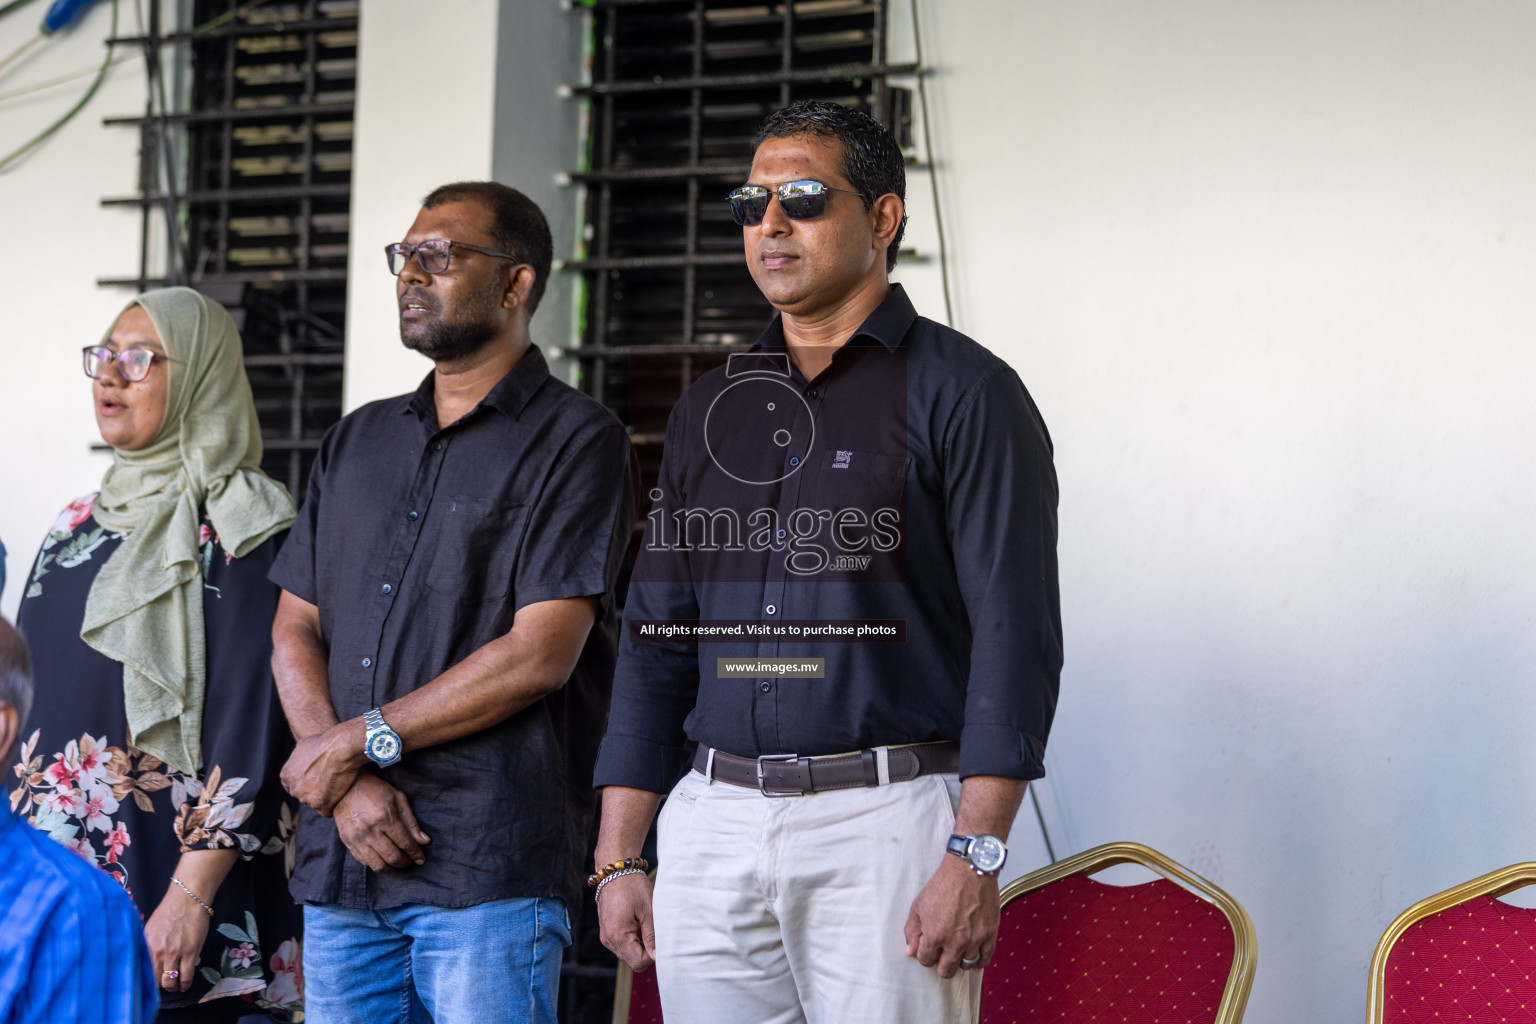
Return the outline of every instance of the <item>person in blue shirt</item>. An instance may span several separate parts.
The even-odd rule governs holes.
[[[141,922],[132,901],[113,878],[25,822],[12,809],[0,805],[0,1022],[7,1024],[47,1024],[92,1021],[132,1024],[153,1021],[158,1007],[158,992]],[[32,687],[30,658],[23,640],[7,621],[0,617],[0,757],[8,761],[31,703]]]

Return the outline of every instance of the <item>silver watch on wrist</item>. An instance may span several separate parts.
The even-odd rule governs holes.
[[[387,725],[380,708],[376,707],[365,713],[364,719],[366,730],[364,754],[375,764],[380,767],[387,767],[396,763],[402,758],[402,744],[398,735]]]
[[[965,860],[978,876],[996,875],[1007,860],[1007,847],[998,836],[987,834],[972,836],[952,834],[947,843],[946,852]]]

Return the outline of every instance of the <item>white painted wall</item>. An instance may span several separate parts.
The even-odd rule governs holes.
[[[88,449],[98,438],[79,349],[99,340],[131,297],[129,290],[97,288],[96,278],[132,276],[138,272],[139,220],[136,208],[101,208],[102,197],[133,194],[136,184],[138,132],[131,128],[104,128],[102,117],[142,113],[146,91],[142,62],[136,58],[115,67],[89,106],[48,143],[0,175],[0,207],[5,213],[5,254],[0,260],[0,299],[6,312],[0,343],[0,535],[9,550],[0,614],[13,618],[42,537],[67,501],[96,488],[109,459]],[[28,57],[0,73],[0,95],[100,64],[111,19],[109,3],[90,9],[73,28],[32,49]],[[0,156],[32,137],[72,106],[90,84],[89,76],[17,99],[0,99]],[[46,5],[33,5],[0,21],[0,53],[7,54],[36,33]],[[122,4],[121,35],[133,34],[131,4]]]
[[[580,73],[581,19],[554,3],[532,5],[523,0],[454,0],[434,6],[431,18],[423,18],[421,5],[407,0],[371,0],[360,23],[358,85],[349,274],[345,407],[349,411],[368,401],[413,390],[431,367],[430,361],[400,345],[394,280],[386,271],[382,247],[405,236],[420,207],[420,200],[436,186],[459,180],[497,180],[521,190],[545,210],[554,237],[556,257],[569,256],[577,228],[577,193],[556,184],[557,172],[568,168],[578,149],[579,110],[556,94],[558,86]],[[569,344],[573,320],[573,289],[569,275],[555,274],[531,325],[534,340],[548,349]]]
[[[1006,356],[1024,376],[1053,431],[1062,490],[1060,543],[1067,659],[1047,785],[1060,811],[1058,845],[1073,851],[1117,838],[1143,841],[1211,876],[1247,906],[1259,930],[1259,971],[1247,1019],[1258,1022],[1360,1020],[1371,950],[1390,919],[1417,899],[1496,867],[1536,857],[1535,782],[1527,768],[1536,716],[1535,478],[1536,254],[1536,8],[1521,2],[1320,2],[924,0],[923,22],[958,295],[958,326]]]
[[[400,343],[394,278],[388,272],[382,248],[406,235],[425,195],[441,184],[461,180],[485,180],[492,174],[498,0],[450,0],[432,5],[429,15],[421,3],[408,0],[370,0],[360,18],[344,389],[344,409],[415,389],[432,363]]]

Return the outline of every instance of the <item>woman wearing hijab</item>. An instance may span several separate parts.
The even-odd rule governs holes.
[[[270,627],[279,594],[266,575],[295,509],[286,491],[261,473],[259,428],[235,324],[223,307],[188,288],[170,288],[141,295],[121,314],[102,344],[84,350],[98,426],[114,457],[98,492],[71,503],[48,534],[31,569],[18,620],[35,656],[36,697],[16,772],[12,809],[121,881],[139,907],[162,993],[162,1021],[223,1021],[265,1009],[281,1021],[301,1012],[300,914],[287,894],[293,814],[277,777],[291,744],[270,674]],[[101,949],[100,956],[130,955],[130,951]]]

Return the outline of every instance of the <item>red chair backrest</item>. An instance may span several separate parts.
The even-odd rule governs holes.
[[[1004,908],[996,951],[984,973],[980,1024],[1076,1024],[1087,1021],[1113,1021],[1120,1024],[1206,1024],[1216,1019],[1233,961],[1235,941],[1231,925],[1220,909],[1166,878],[1131,886],[1112,886],[1082,875],[1073,875],[1017,897]]]
[[[628,1024],[662,1024],[663,1020],[658,988],[656,978],[656,968],[652,968],[643,972],[632,975],[630,1000],[627,1018]]]
[[[1515,907],[1488,895],[1477,896],[1414,923],[1398,938],[1387,958],[1384,983],[1384,1020],[1389,1024],[1497,1022],[1536,1024],[1536,910]]]

